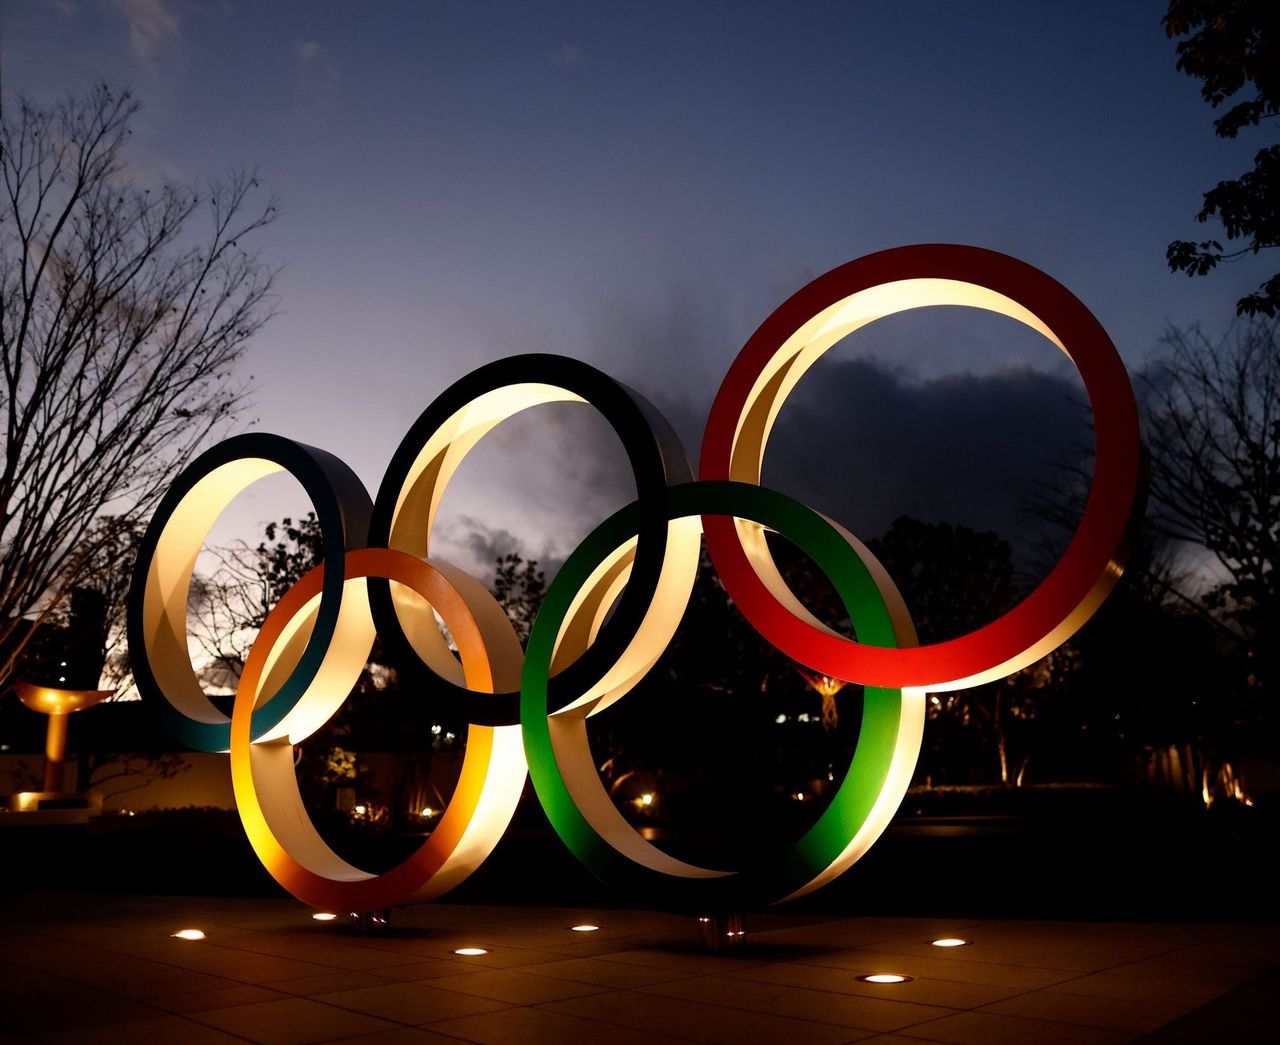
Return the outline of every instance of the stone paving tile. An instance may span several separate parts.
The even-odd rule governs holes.
[[[148,999],[149,1003],[174,1013],[185,1013],[283,999],[286,995],[262,987],[244,984],[219,989],[176,994]]]
[[[347,1009],[377,1015],[406,1024],[423,1024],[434,1021],[450,1019],[505,1008],[505,1003],[493,999],[438,989],[423,984],[397,983],[382,986],[339,991],[318,996],[312,1000]]]
[[[598,956],[601,960],[675,971],[690,974],[711,974],[736,970],[765,964],[766,958],[750,956],[749,951],[739,955],[725,956],[712,954],[690,948],[649,947],[603,954]]]
[[[458,1045],[460,1039],[455,1036],[446,1036],[427,1029],[401,1027],[394,1030],[380,1032],[341,1039],[341,1045]]]
[[[1248,938],[1233,935],[1228,937],[1191,946],[1168,955],[1171,959],[1177,957],[1209,967],[1240,968],[1251,975],[1280,966],[1280,939],[1249,942]]]
[[[607,988],[583,983],[525,974],[509,970],[486,970],[432,980],[431,985],[443,990],[455,991],[519,1005],[530,1005],[599,992]]]
[[[1202,1005],[1224,993],[1228,988],[1216,984],[1193,982],[1175,982],[1122,975],[1113,970],[1068,980],[1049,986],[1047,990],[1069,994],[1143,1002],[1189,1003],[1196,1006]]]
[[[257,954],[285,958],[347,970],[362,970],[388,964],[382,951],[366,947],[356,946],[330,939],[318,939],[312,934],[281,933],[277,935],[267,932],[246,932],[242,929],[210,936],[210,940],[219,945]]]
[[[612,988],[630,988],[681,978],[684,974],[664,969],[613,962],[589,958],[572,958],[532,966],[522,970],[532,975],[543,976]]]
[[[456,947],[465,945],[464,943],[452,942],[458,938],[452,935],[438,935],[427,932],[411,934],[406,933],[387,937],[383,939],[370,939],[364,946],[381,957],[380,964],[384,966],[433,958],[449,954]]]
[[[182,950],[173,952],[168,957],[172,964],[237,982],[255,984],[325,973],[332,970],[326,966],[279,957],[260,955],[200,942],[196,943],[184,943]]]
[[[924,970],[911,966],[899,969],[897,965],[870,965],[864,970],[840,970],[811,965],[779,963],[745,970],[733,974],[734,978],[895,1001],[909,1001],[958,1009],[975,1008],[1021,993],[1022,987],[996,986],[971,983],[924,975]],[[906,983],[886,985],[868,983],[858,980],[857,976],[879,971],[900,971],[917,977]]]
[[[919,1045],[922,1039],[918,1038],[911,1038],[895,1034],[885,1034],[883,1035],[877,1035],[864,1039],[858,1045]]]
[[[325,973],[297,978],[273,981],[263,985],[273,990],[297,996],[309,996],[327,993],[339,990],[384,985],[391,981],[384,977],[362,972],[334,971]]]
[[[1120,1045],[1134,1040],[1134,1034],[1115,1030],[1069,1025],[983,1012],[965,1012],[902,1030],[899,1034],[911,1041],[923,1040],[958,1045],[1093,1045]]]
[[[1115,976],[1163,981],[1172,983],[1209,984],[1225,989],[1237,986],[1255,977],[1255,970],[1239,966],[1207,965],[1195,956],[1183,951],[1142,960],[1114,965],[1103,971]]]
[[[1053,968],[1078,968],[1089,963],[1104,968],[1122,963],[1152,959],[1227,938],[1236,931],[1232,926],[1107,923],[1102,924],[993,922],[970,930],[966,938],[974,940],[974,945],[949,951],[947,957],[958,961],[981,960],[987,951],[998,951],[1005,962],[1012,964],[1033,964]]]
[[[452,1036],[449,1040],[460,1039],[485,1045],[506,1045],[515,1041],[523,1045],[563,1045],[567,1042],[591,1043],[607,1042],[611,1045],[672,1045],[677,1042],[687,1043],[690,1038],[677,1038],[658,1032],[598,1022],[536,1008],[521,1008],[502,1012],[448,1021],[432,1027]]]
[[[142,998],[236,986],[236,981],[154,961],[116,954],[96,948],[70,948],[54,944],[47,954],[31,949],[24,956],[24,963],[34,968],[39,968],[74,982],[131,998]]]
[[[974,945],[947,951],[946,959],[958,962],[980,961],[998,952],[1002,964],[1032,966],[1081,972],[1096,972],[1122,963],[1150,959],[1191,945],[1206,938],[1206,934],[1220,935],[1231,930],[1221,927],[1187,926],[1080,925],[1069,923],[1021,923],[993,922],[960,935],[975,941]],[[904,952],[923,956],[935,950],[923,939],[898,948]],[[893,949],[885,947],[884,952],[893,953]]]
[[[344,923],[312,923],[307,909],[290,900],[27,895],[7,903],[0,929],[0,1045],[16,1042],[214,1042],[249,1039],[269,1045],[352,1039],[368,1045],[444,1045],[449,1042],[607,1042],[611,1045],[664,1041],[831,1043],[864,1039],[890,1045],[918,1042],[1112,1045],[1159,1026],[1280,964],[1280,932],[1271,927],[808,917],[769,912],[750,920],[744,949],[720,956],[700,949],[693,920],[645,912],[489,908],[431,904],[398,912],[391,932],[361,937]],[[854,976],[892,967],[917,979],[888,987],[859,983]],[[969,946],[941,953],[927,942],[943,934],[972,940]],[[170,939],[172,930],[197,925],[210,935],[195,943]],[[458,945],[489,946],[488,955],[465,959],[451,953]],[[575,934],[568,927],[585,921],[602,927],[597,933]]]
[[[289,998],[284,1000],[245,1005],[191,1014],[191,1018],[264,1045],[301,1045],[377,1031],[395,1029],[395,1024],[389,1021],[300,998]]]
[[[983,1012],[995,1013],[1139,1033],[1151,1031],[1196,1007],[1196,1001],[1188,1000],[1181,1003],[1137,1001],[1100,997],[1091,997],[1042,991],[1004,1000],[984,1007]]]
[[[148,1042],[180,1042],[184,1045],[230,1045],[235,1042],[243,1045],[243,1039],[205,1025],[177,1016],[166,1016],[157,1018],[57,1032],[40,1037],[50,1045],[136,1045]]]
[[[616,935],[599,939],[586,938],[578,940],[555,938],[543,938],[532,934],[505,941],[508,945],[536,947],[546,952],[553,952],[556,957],[592,957],[620,951],[649,947],[681,946],[696,942],[700,944],[701,937],[687,931],[679,933],[662,932]]]
[[[983,961],[961,962],[935,956],[922,958],[869,951],[851,950],[795,959],[795,964],[842,969],[858,975],[894,968],[912,975],[928,976],[957,982],[1023,989],[1041,988],[1080,975],[1069,970],[1040,968],[1035,966],[1014,965]]]
[[[658,1004],[652,995],[618,991],[549,1003],[541,1008],[565,1014],[648,1032],[675,1034],[698,1041],[732,1045],[771,1045],[778,1042],[802,1042],[808,1045],[833,1045],[869,1036],[869,1031],[858,1031],[850,1027],[787,1017],[768,1012],[753,1012],[678,998],[667,997]],[[612,1041],[612,1032],[599,1040]]]
[[[483,968],[522,968],[534,966],[542,963],[562,960],[564,955],[552,952],[506,947],[486,942],[473,940],[461,942],[456,946],[467,946],[472,945],[491,948],[487,954],[480,956],[455,956],[450,949],[439,953],[437,957],[460,966]]]
[[[397,965],[377,968],[370,970],[370,974],[396,981],[412,981],[425,980],[441,976],[458,975],[459,969],[456,962],[437,959],[436,960],[413,962]]]
[[[965,928],[971,922],[942,919],[910,919],[853,918],[826,920],[814,923],[800,924],[777,930],[759,930],[752,919],[747,920],[747,929],[753,943],[758,939],[773,943],[844,950],[856,947],[870,947],[880,950],[889,949],[885,945],[892,942],[916,943],[946,936],[966,936]]]
[[[638,988],[640,992],[760,1013],[766,1013],[873,1031],[891,1031],[949,1014],[951,1009],[886,999],[862,997],[774,984],[749,982],[721,977],[707,976]]]
[[[306,1045],[313,1041],[326,1041],[373,1031],[391,1031],[397,1025],[387,1020],[315,1003],[304,998],[288,998],[281,1001],[263,1001],[250,1005],[236,1005],[228,1009],[211,1009],[206,1012],[192,1013],[190,1018],[265,1045]]]
[[[4,963],[0,977],[0,1026],[12,1033],[30,1034],[56,1030],[98,1026],[127,1021],[154,1018],[167,1014],[150,1005],[82,985],[36,970],[29,970]],[[68,998],[75,998],[75,1005],[68,1004]]]

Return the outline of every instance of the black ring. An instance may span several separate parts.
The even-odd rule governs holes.
[[[365,545],[372,508],[367,490],[347,465],[329,453],[277,435],[254,432],[230,438],[205,452],[184,469],[161,501],[142,538],[132,574],[127,607],[127,631],[133,677],[144,703],[160,718],[165,729],[192,748],[204,751],[226,751],[230,743],[230,721],[210,704],[202,721],[192,718],[173,706],[156,677],[151,662],[144,612],[147,583],[160,540],[177,508],[196,485],[219,467],[244,459],[262,459],[280,466],[300,483],[315,509],[323,539],[323,587],[316,622],[299,662],[275,696],[254,712],[252,735],[256,738],[278,724],[291,711],[316,674],[332,640],[342,597],[345,552]]]
[[[548,354],[527,354],[496,361],[473,371],[448,388],[420,415],[394,454],[375,499],[369,537],[371,546],[389,547],[394,511],[406,480],[423,447],[444,422],[481,395],[510,385],[545,384],[571,393],[595,408],[617,433],[632,467],[640,516],[637,545],[630,577],[615,609],[585,653],[551,680],[549,708],[553,713],[596,684],[619,659],[638,630],[656,591],[665,556],[667,535],[666,487],[693,479],[689,460],[669,423],[646,399],[597,369],[576,359]],[[374,621],[393,664],[461,719],[486,726],[513,725],[519,723],[519,692],[479,693],[445,680],[420,659],[399,623],[386,579],[369,578],[368,589]]]

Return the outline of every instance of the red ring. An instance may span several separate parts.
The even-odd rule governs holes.
[[[754,626],[781,651],[827,674],[865,685],[891,687],[961,688],[1005,676],[1037,660],[1070,636],[1095,610],[1120,575],[1132,524],[1142,509],[1143,451],[1134,396],[1123,364],[1102,325],[1074,295],[1041,271],[1013,258],[973,246],[932,244],[900,247],[859,258],[819,277],[788,299],[755,332],[730,368],[713,404],[704,435],[700,479],[746,478],[730,474],[737,428],[757,379],[786,342],[803,324],[850,295],[884,284],[911,279],[945,279],[993,290],[1029,310],[1053,332],[1080,373],[1093,413],[1096,445],[1095,469],[1085,510],[1070,545],[1046,578],[1018,605],[993,622],[963,636],[935,644],[910,648],[878,648],[820,631],[779,603],[760,579],[742,547],[732,519],[704,519],[708,550],[729,594]]]

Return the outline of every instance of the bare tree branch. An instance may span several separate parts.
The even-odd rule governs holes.
[[[269,317],[273,271],[241,243],[275,220],[275,201],[260,202],[257,180],[243,171],[205,186],[166,185],[157,189],[135,186],[126,177],[122,153],[137,106],[129,95],[103,86],[46,111],[21,101],[0,126],[0,400],[4,440],[0,482],[0,685],[12,672],[32,631],[27,620],[54,611],[70,587],[91,581],[95,563],[148,515],[174,475],[210,435],[226,427],[246,401],[246,388],[231,377],[248,339]]]

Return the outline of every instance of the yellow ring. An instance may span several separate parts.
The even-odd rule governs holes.
[[[488,856],[508,826],[521,794],[527,770],[519,726],[470,726],[461,774],[453,796],[438,826],[414,855],[380,876],[361,870],[338,856],[318,834],[303,805],[294,770],[292,745],[300,736],[253,744],[249,731],[254,708],[262,701],[273,664],[288,654],[289,643],[305,633],[321,589],[323,570],[318,567],[304,576],[280,601],[265,620],[240,678],[231,721],[231,770],[236,803],[250,843],[273,878],[293,895],[313,906],[334,910],[366,911],[432,899],[461,882]],[[362,549],[348,553],[344,571],[343,608],[334,643],[369,652],[375,631],[368,607],[365,577],[384,577],[417,594],[439,612],[456,641],[467,686],[486,693],[518,676],[522,657],[514,631],[506,621],[506,634],[489,623],[498,619],[486,613],[484,628],[466,599],[438,569],[423,560],[391,549]],[[311,688],[299,704],[334,707],[334,694]],[[359,676],[359,667],[348,673],[344,692],[349,692]],[[324,722],[324,714],[312,726],[312,731]]]

